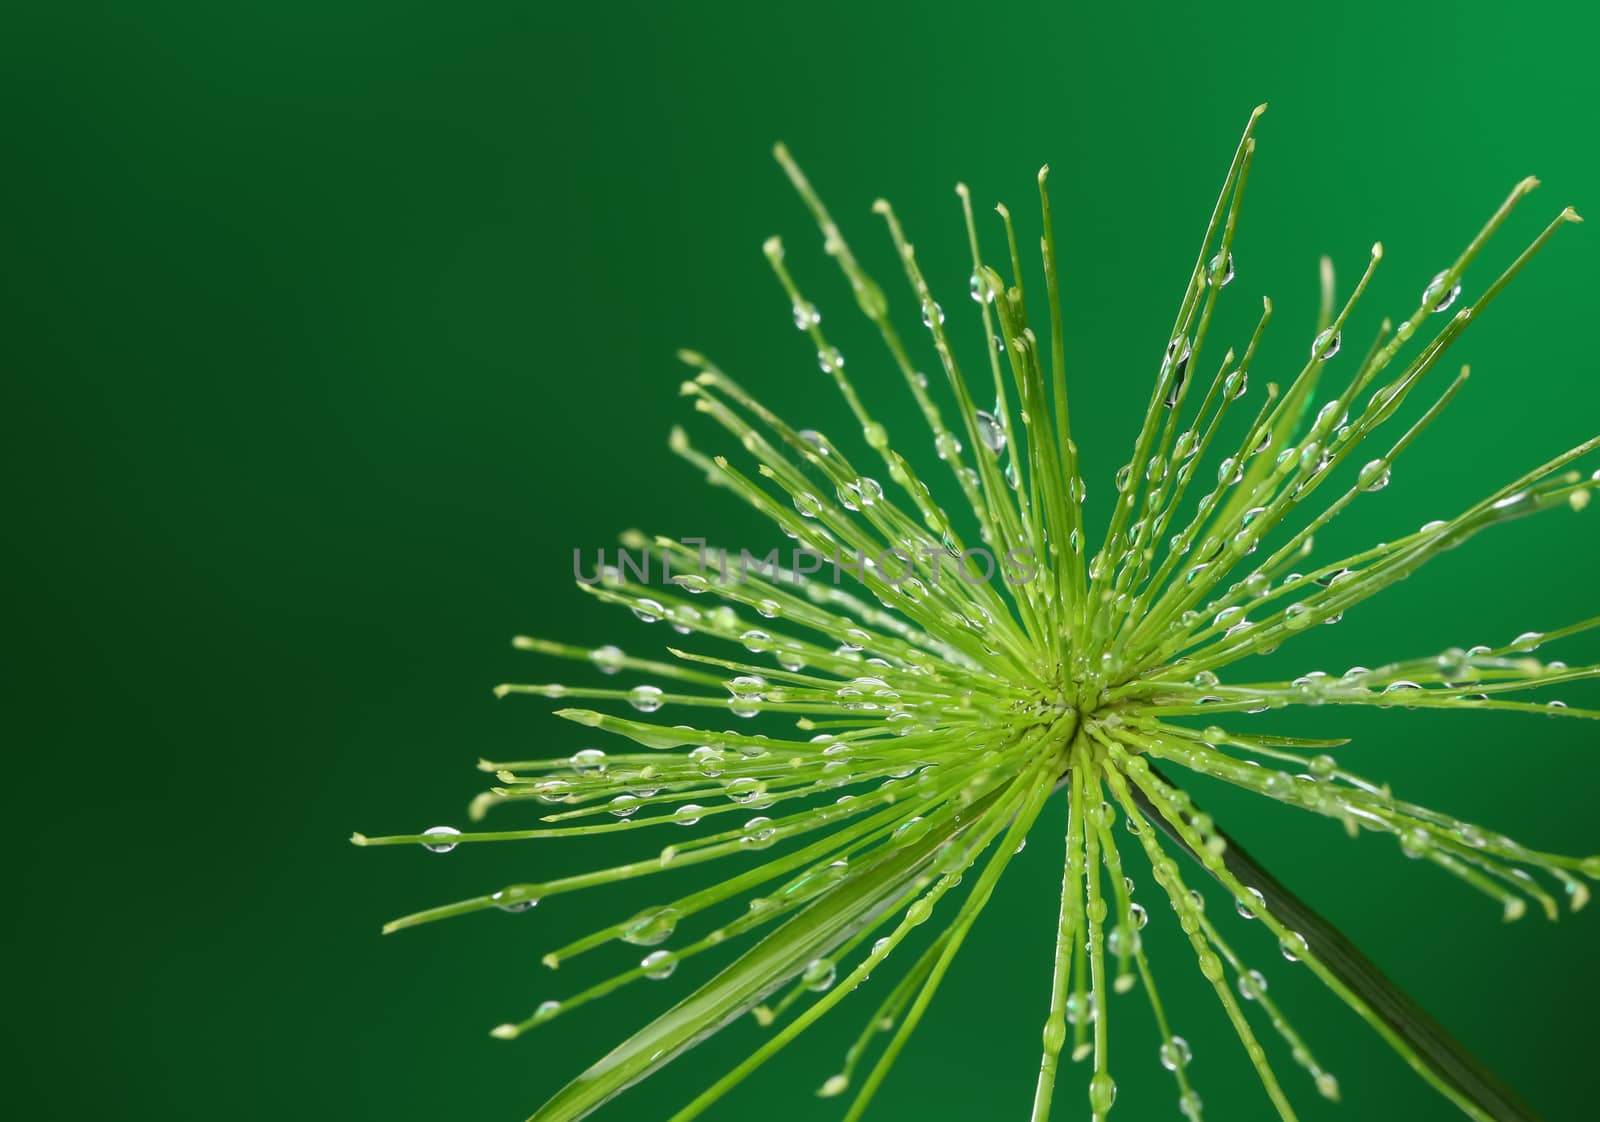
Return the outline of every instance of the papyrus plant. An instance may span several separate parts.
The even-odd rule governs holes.
[[[1203,1116],[1177,1011],[1164,1008],[1139,935],[1148,920],[1179,925],[1280,1118],[1296,1116],[1268,1046],[1274,1038],[1316,1091],[1337,1098],[1338,1084],[1274,1002],[1260,973],[1194,884],[1213,878],[1296,969],[1312,971],[1440,1092],[1479,1122],[1524,1116],[1521,1107],[1342,939],[1236,847],[1184,791],[1182,775],[1199,772],[1343,825],[1392,835],[1401,851],[1484,893],[1505,917],[1583,907],[1600,859],[1554,856],[1411,801],[1350,770],[1336,752],[1336,706],[1511,710],[1587,720],[1600,716],[1537,691],[1600,674],[1543,657],[1600,618],[1504,642],[1287,680],[1258,680],[1250,660],[1331,622],[1486,528],[1550,510],[1582,510],[1599,478],[1576,470],[1595,440],[1539,464],[1455,515],[1344,557],[1318,549],[1318,531],[1390,479],[1391,469],[1461,388],[1467,372],[1442,369],[1448,349],[1575,212],[1565,209],[1491,280],[1477,259],[1536,181],[1520,182],[1459,257],[1422,284],[1417,308],[1352,346],[1356,308],[1382,258],[1380,247],[1342,305],[1325,268],[1322,320],[1300,369],[1273,383],[1251,371],[1271,303],[1251,338],[1210,362],[1212,313],[1234,276],[1233,235],[1256,144],[1248,127],[1228,171],[1169,335],[1158,342],[1150,400],[1128,462],[1098,495],[1085,486],[1070,425],[1059,284],[1044,170],[1039,174],[1044,288],[1024,287],[1024,257],[1003,207],[1004,253],[985,258],[966,189],[959,189],[974,266],[960,315],[945,315],[888,203],[876,203],[924,327],[912,338],[786,150],[776,151],[861,310],[881,334],[886,357],[847,364],[773,238],[765,250],[808,348],[855,416],[861,441],[792,428],[705,356],[689,353],[684,394],[743,451],[734,459],[700,452],[676,429],[672,449],[815,555],[866,558],[852,584],[788,570],[724,581],[698,548],[670,539],[626,538],[670,558],[678,575],[662,588],[614,574],[584,590],[671,634],[670,660],[523,637],[518,646],[624,679],[616,689],[589,684],[504,685],[497,691],[581,702],[556,714],[612,739],[568,758],[482,763],[497,783],[471,806],[472,817],[535,809],[537,826],[354,839],[447,851],[461,844],[620,833],[638,840],[638,860],[589,873],[510,885],[394,921],[387,931],[488,909],[518,910],[583,887],[628,879],[646,894],[661,870],[706,864],[704,886],[549,949],[549,967],[619,942],[645,949],[627,970],[492,1030],[513,1039],[628,984],[667,978],[681,961],[706,953],[732,958],[720,973],[607,1053],[536,1111],[536,1120],[577,1120],[743,1014],[768,1027],[765,1044],[671,1117],[692,1119],[846,998],[860,1031],[818,1093],[851,1096],[844,1117],[859,1117],[917,1024],[1006,868],[1052,797],[1068,802],[1066,837],[1046,837],[1062,868],[1057,948],[1032,1118],[1048,1117],[1062,1055],[1083,1062],[1092,1117],[1106,1117],[1121,1077],[1160,1060],[1184,1117]],[[894,440],[868,407],[896,369],[929,431]],[[1161,1037],[1109,1047],[1119,1001],[1148,1001]],[[1250,713],[1310,706],[1305,739],[1250,732]],[[1034,561],[1032,579],[1007,584],[977,573],[976,546]],[[983,333],[985,369],[963,372],[953,342],[957,318]],[[947,514],[922,473],[949,472],[966,509]],[[760,715],[783,719],[778,735],[718,728]],[[1083,516],[1086,494],[1106,510],[1097,546]],[[932,389],[914,354],[937,362],[945,389]],[[1155,886],[1135,885],[1128,850]]]

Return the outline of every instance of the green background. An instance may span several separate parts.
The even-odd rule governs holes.
[[[7,1094],[12,1118],[516,1119],[694,979],[634,988],[510,1045],[485,1030],[579,984],[536,965],[554,942],[655,898],[632,887],[380,939],[381,921],[419,906],[600,861],[622,846],[356,851],[345,836],[462,820],[478,757],[562,754],[587,742],[535,701],[494,703],[490,684],[551,673],[506,643],[518,630],[648,652],[667,638],[571,589],[570,549],[608,545],[624,527],[765,541],[749,518],[665,452],[667,424],[684,418],[674,347],[703,348],[795,422],[844,429],[758,250],[776,232],[900,442],[917,429],[766,150],[788,140],[873,268],[893,276],[871,199],[893,198],[948,309],[969,311],[953,182],[964,177],[981,203],[1008,198],[1032,241],[1034,170],[1053,163],[1080,443],[1101,496],[1130,438],[1204,219],[1249,108],[1268,100],[1222,336],[1242,341],[1263,291],[1280,310],[1257,370],[1280,378],[1304,356],[1321,252],[1351,280],[1379,237],[1389,255],[1358,322],[1363,341],[1383,310],[1401,313],[1523,174],[1546,181],[1468,280],[1467,298],[1565,203],[1600,213],[1600,78],[1591,5],[1423,5],[435,4],[391,3],[55,5],[9,16],[3,41],[4,171],[0,173],[7,616]],[[1350,933],[1551,1120],[1594,1117],[1598,915],[1502,926],[1494,905],[1370,838],[1206,789],[1220,820]],[[1600,247],[1591,227],[1567,229],[1459,347],[1476,374],[1459,403],[1346,529],[1374,539],[1443,515],[1600,427],[1595,301]],[[871,1115],[883,1119],[1019,1117],[1031,1093],[1053,933],[1057,848],[1040,836],[1009,874]],[[1345,761],[1407,793],[1558,852],[1600,851],[1593,731],[1574,722],[1396,712],[1285,714],[1300,731],[1358,736]],[[1555,626],[1595,613],[1594,518],[1561,514],[1495,531],[1347,620],[1297,642],[1293,665],[1337,670]],[[1457,1116],[1257,931],[1229,928],[1345,1089],[1345,1107],[1323,1104],[1287,1060],[1282,1071],[1306,1119]],[[1162,908],[1145,935],[1212,1119],[1266,1119],[1268,1108]],[[833,1016],[714,1117],[830,1118],[841,1108],[812,1098],[867,1013]],[[1122,1122],[1178,1117],[1146,1013],[1130,998],[1114,1036]],[[662,1118],[760,1037],[744,1022],[604,1112],[606,1118]],[[1079,1068],[1065,1071],[1061,1117],[1085,1117]],[[1592,635],[1550,656],[1600,661]],[[913,304],[890,287],[905,329],[916,328]]]

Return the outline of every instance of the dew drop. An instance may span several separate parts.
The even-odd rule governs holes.
[[[829,989],[834,983],[836,976],[836,967],[832,959],[820,958],[811,962],[804,970],[801,977],[802,983],[810,990],[820,992]]]
[[[531,895],[523,886],[496,891],[491,897],[491,901],[501,910],[510,913],[518,913],[527,911],[538,905],[538,897]]]
[[[662,692],[660,688],[650,685],[639,685],[629,691],[628,700],[630,705],[635,709],[641,712],[654,712],[662,707]]]
[[[678,958],[675,953],[667,950],[656,950],[646,955],[641,961],[640,965],[644,972],[644,976],[653,980],[664,980],[674,973],[678,965]]]
[[[590,658],[596,667],[606,674],[615,674],[622,668],[625,657],[624,652],[619,648],[613,645],[606,645],[591,651]]]
[[[1235,276],[1234,256],[1231,251],[1224,254],[1220,252],[1211,259],[1208,266],[1208,274],[1211,285],[1215,288],[1225,287]]]
[[[757,816],[748,820],[744,825],[744,833],[739,840],[740,844],[750,849],[761,849],[769,847],[776,837],[777,831],[769,817]]]
[[[1437,274],[1429,283],[1422,294],[1421,303],[1431,313],[1441,313],[1451,307],[1461,293],[1461,286],[1459,282],[1447,288],[1445,282],[1448,270]]]
[[[1407,857],[1413,859],[1418,859],[1424,856],[1432,847],[1432,838],[1428,831],[1420,826],[1413,826],[1400,835],[1400,844],[1401,852]]]
[[[980,440],[990,452],[998,454],[1006,448],[1008,438],[1004,427],[995,415],[985,411],[978,410],[975,417],[975,426]]]
[[[1330,326],[1318,334],[1313,342],[1311,349],[1312,357],[1317,361],[1327,361],[1337,354],[1342,344],[1342,334]]]
[[[626,818],[636,813],[642,800],[637,796],[627,793],[621,793],[608,802],[608,812],[620,818]]]
[[[606,768],[606,753],[599,749],[583,749],[571,756],[568,761],[572,767],[580,772],[604,772]]]
[[[751,803],[765,794],[767,787],[764,782],[749,776],[744,776],[735,779],[726,785],[725,789],[728,796],[732,801],[746,804]]]
[[[446,838],[457,838],[461,834],[458,829],[448,826],[434,826],[423,831],[423,837]],[[447,853],[456,848],[458,842],[452,841],[422,842],[423,847],[432,853]]]
[[[1543,633],[1532,631],[1517,636],[1510,645],[1510,650],[1519,653],[1527,653],[1538,649],[1544,639]]]
[[[672,935],[680,916],[676,909],[668,907],[650,909],[640,912],[625,924],[619,937],[625,942],[633,945],[652,946],[660,944]]]
[[[1075,992],[1067,996],[1065,1007],[1066,1020],[1071,1024],[1092,1023],[1096,1018],[1096,1001],[1093,992],[1079,993]]]
[[[1391,478],[1390,467],[1382,460],[1372,460],[1362,467],[1358,474],[1357,485],[1359,489],[1365,492],[1377,492],[1388,486]]]
[[[1256,1000],[1266,993],[1268,986],[1265,977],[1258,970],[1251,970],[1238,977],[1238,988],[1241,995],[1245,1000]]]
[[[1175,1071],[1188,1065],[1192,1058],[1192,1052],[1186,1040],[1180,1036],[1173,1036],[1161,1045],[1159,1054],[1162,1065],[1169,1071]]]

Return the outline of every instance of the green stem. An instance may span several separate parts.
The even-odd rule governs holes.
[[[1223,863],[1234,878],[1261,893],[1267,910],[1305,938],[1312,953],[1417,1052],[1418,1056],[1441,1078],[1498,1122],[1540,1122],[1540,1117],[1340,931],[1275,878],[1219,827],[1215,832],[1227,841]],[[1150,821],[1193,857],[1200,859],[1135,784],[1129,790]],[[1154,767],[1151,772],[1172,786]]]

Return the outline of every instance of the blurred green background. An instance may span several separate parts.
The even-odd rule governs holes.
[[[1540,174],[1539,190],[1467,279],[1467,300],[1565,203],[1600,212],[1600,82],[1592,5],[1455,5],[433,4],[64,4],[12,11],[3,41],[5,422],[8,748],[7,1096],[13,1118],[515,1119],[693,981],[690,970],[506,1045],[485,1030],[583,981],[536,965],[554,942],[656,898],[651,885],[380,938],[381,921],[420,906],[602,860],[622,846],[356,851],[344,838],[462,820],[479,757],[563,754],[592,742],[530,700],[494,702],[492,683],[552,673],[506,641],[519,630],[649,652],[668,639],[572,590],[570,549],[610,545],[621,528],[766,540],[747,516],[666,453],[684,345],[704,349],[796,423],[844,426],[758,250],[776,232],[899,441],[917,424],[767,152],[780,137],[801,157],[871,269],[895,275],[871,200],[892,197],[948,310],[970,312],[954,182],[965,178],[981,204],[1008,198],[1032,242],[1035,169],[1053,163],[1080,445],[1101,496],[1130,439],[1207,211],[1250,107],[1269,100],[1220,334],[1242,343],[1265,291],[1280,310],[1256,370],[1281,379],[1305,354],[1322,252],[1350,283],[1380,237],[1389,254],[1354,331],[1363,343],[1384,311],[1402,315],[1520,176]],[[1205,789],[1220,820],[1354,937],[1550,1120],[1595,1117],[1598,915],[1501,925],[1496,907],[1382,842]],[[1477,376],[1384,492],[1358,503],[1349,540],[1409,531],[1600,428],[1593,229],[1566,229],[1458,349]],[[1057,846],[1041,836],[1012,869],[871,1115],[880,1119],[1020,1117],[1031,1094],[1053,934]],[[1595,733],[1573,721],[1322,711],[1279,717],[1305,733],[1358,736],[1345,761],[1409,793],[1554,851],[1597,852]],[[1594,517],[1561,514],[1499,530],[1281,657],[1331,670],[1551,627],[1595,613]],[[1457,1115],[1256,930],[1231,930],[1345,1090],[1344,1107],[1322,1103],[1285,1057],[1282,1071],[1306,1118],[1447,1119]],[[1146,934],[1211,1119],[1266,1119],[1270,1111],[1162,908]],[[812,1098],[868,1012],[833,1016],[713,1116],[831,1119],[840,1107]],[[1178,1117],[1147,1014],[1128,998],[1115,1039],[1122,1122]],[[744,1022],[604,1112],[603,1118],[663,1118],[760,1038]],[[1061,1117],[1085,1117],[1082,1068],[1066,1070]],[[1591,636],[1550,657],[1600,660]],[[904,328],[916,330],[914,304],[890,286]]]

